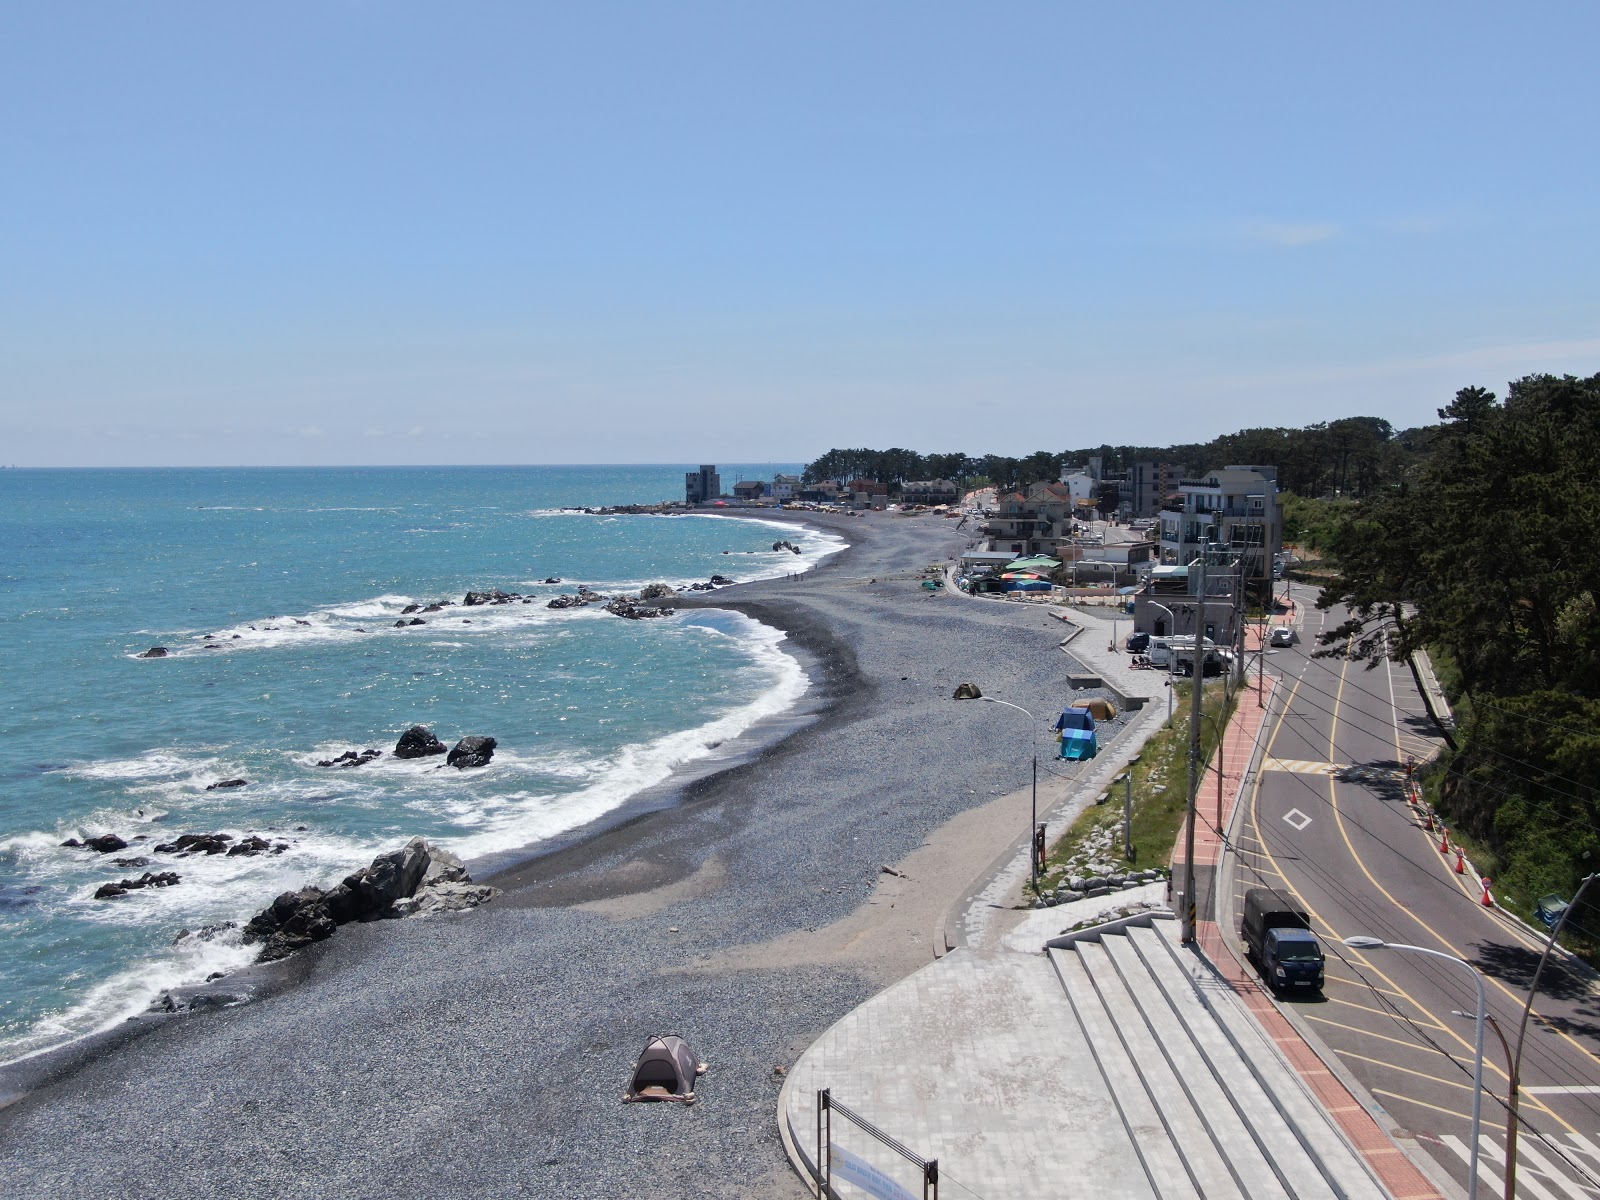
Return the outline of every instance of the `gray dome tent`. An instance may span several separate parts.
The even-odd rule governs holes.
[[[625,1101],[657,1100],[675,1100],[687,1103],[694,1102],[694,1080],[707,1068],[697,1062],[686,1042],[677,1035],[651,1037],[636,1061]]]

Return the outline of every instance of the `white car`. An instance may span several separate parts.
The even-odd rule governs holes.
[[[1277,626],[1271,629],[1269,637],[1269,644],[1274,647],[1285,647],[1292,646],[1296,637],[1294,629],[1289,626]]]

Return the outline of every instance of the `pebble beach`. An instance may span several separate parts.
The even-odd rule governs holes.
[[[47,1060],[12,1079],[0,1126],[0,1191],[13,1196],[379,1197],[399,1188],[433,1196],[627,1196],[672,1187],[699,1196],[798,1197],[809,1194],[782,1152],[776,1110],[785,1070],[808,1044],[853,1007],[930,960],[947,911],[1026,824],[1028,758],[1034,735],[1048,763],[1047,719],[1071,696],[1059,625],[1041,606],[978,601],[921,589],[920,572],[966,546],[954,523],[930,515],[803,516],[852,543],[803,576],[736,586],[692,603],[734,609],[780,630],[811,681],[798,708],[753,728],[719,759],[657,788],[554,850],[487,876],[504,894],[476,911],[344,927],[333,938],[253,976],[252,1002],[145,1021]],[[652,1034],[681,1034],[709,1066],[693,1106],[621,1104],[633,1058]],[[956,683],[966,681],[1042,716],[1037,731],[1010,709],[950,699]]]

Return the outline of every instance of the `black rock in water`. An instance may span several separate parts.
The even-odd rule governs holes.
[[[214,790],[231,789],[246,786],[249,781],[243,778],[234,778],[220,781],[207,786],[205,790],[209,791]]]
[[[461,739],[449,752],[447,759],[449,765],[462,769],[487,765],[492,758],[497,742],[493,737],[469,736]]]
[[[401,735],[393,752],[396,758],[412,759],[447,753],[448,748],[426,727],[418,725],[410,728]]]
[[[61,845],[68,847],[89,849],[102,854],[121,850],[126,848],[128,843],[115,834],[106,834],[95,837],[88,838],[80,842],[75,839],[70,839]]]
[[[169,652],[167,648],[159,646],[154,646],[136,656],[144,659],[163,658],[168,656]]]
[[[156,845],[153,850],[160,853],[174,853],[186,856],[198,853],[209,855],[224,854],[233,840],[233,836],[223,833],[198,834],[191,833],[181,835],[172,842]]]

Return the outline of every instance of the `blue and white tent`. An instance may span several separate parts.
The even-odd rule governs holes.
[[[1094,716],[1087,709],[1069,708],[1062,712],[1055,727],[1061,738],[1060,758],[1076,761],[1092,758],[1098,753]]]

